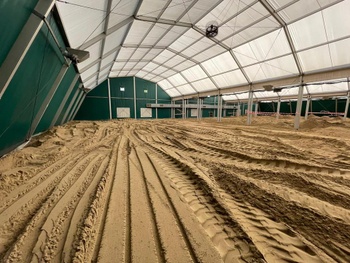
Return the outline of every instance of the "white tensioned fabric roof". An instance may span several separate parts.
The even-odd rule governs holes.
[[[135,76],[158,83],[171,97],[188,97],[195,95],[209,95],[228,92],[244,91],[250,88],[258,90],[264,85],[271,84],[275,86],[299,84],[303,75],[303,82],[345,78],[350,76],[350,0],[169,0],[57,0],[56,4],[71,47],[90,51],[90,58],[77,65],[85,88],[92,89],[109,77]],[[205,30],[213,21],[219,25],[218,35],[213,38],[206,37]]]

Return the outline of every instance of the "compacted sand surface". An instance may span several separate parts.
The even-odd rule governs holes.
[[[14,152],[0,159],[0,262],[182,262],[331,262],[350,262],[350,123],[337,118],[312,117],[302,122],[300,131],[293,130],[293,117],[255,117],[251,126],[245,125],[245,117],[228,118],[219,123],[214,119],[198,120],[175,120],[83,122],[72,122],[35,137],[24,149]]]

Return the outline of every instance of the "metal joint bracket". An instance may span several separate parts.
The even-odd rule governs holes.
[[[32,13],[38,17],[42,20],[45,20],[46,17],[34,9]]]

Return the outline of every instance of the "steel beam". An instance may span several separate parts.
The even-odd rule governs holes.
[[[134,99],[134,119],[137,119],[137,103],[136,88],[136,80],[134,75],[133,79],[133,83]]]
[[[348,93],[348,94],[345,107],[344,115],[343,119],[344,118],[345,121],[346,119],[348,114],[350,99],[350,93]]]
[[[74,90],[74,94],[72,99],[69,104],[65,113],[61,121],[60,125],[64,124],[65,122],[66,124],[67,118],[68,116],[71,111],[74,104],[76,100],[79,93],[80,87],[81,89],[82,84],[80,84],[80,86],[75,92]]]
[[[247,124],[250,125],[251,125],[252,117],[253,100],[253,93],[251,89],[249,92],[248,106],[247,109]]]
[[[277,109],[276,118],[279,119],[280,115],[280,111],[281,101],[279,98],[277,105]]]
[[[155,87],[155,103],[158,104],[158,85],[156,82]],[[158,108],[156,108],[156,119],[158,119]]]
[[[80,45],[78,49],[84,50],[90,47],[100,41],[103,40],[109,35],[115,32],[121,28],[133,22],[134,21],[134,17],[132,16],[127,18],[126,19],[114,26],[108,29],[108,28],[102,33],[98,35],[90,40],[81,45]]]
[[[294,123],[294,127],[295,129],[299,129],[300,125],[300,120],[302,105],[303,92],[304,86],[303,79],[301,78],[298,94],[297,108],[296,109]]]
[[[60,84],[66,73],[69,67],[65,64],[63,65],[62,65],[61,69],[56,78],[45,98],[40,107],[39,110],[36,115],[31,124],[31,126],[28,134],[26,139],[30,139],[34,133],[44,114]]]
[[[7,55],[0,68],[0,100],[7,88],[20,65],[44,23],[44,20],[47,16],[51,10],[55,2],[54,0],[39,0],[35,8],[24,26],[18,36],[16,40],[11,49]]]
[[[308,96],[307,101],[305,113],[305,120],[309,119],[308,118],[309,110],[310,106],[310,102],[311,98],[312,97]]]
[[[78,105],[84,93],[81,89],[77,99],[76,100],[72,108],[71,112],[68,117],[67,120],[68,122],[71,121],[73,116],[76,111]]]
[[[111,97],[110,82],[110,78],[108,78],[107,80],[108,88],[107,86],[108,90],[108,98],[109,114],[109,119],[112,119],[112,112],[111,101]]]
[[[50,128],[54,126],[56,123],[58,119],[61,114],[64,107],[71,93],[72,92],[75,85],[79,78],[79,74],[76,74],[76,75],[70,85],[66,93],[65,94],[64,98],[63,98],[59,107],[50,125]]]
[[[78,112],[87,94],[84,92],[82,97],[78,104],[72,117],[72,120],[74,120],[76,115]]]

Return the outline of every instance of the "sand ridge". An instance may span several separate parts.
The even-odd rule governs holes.
[[[254,117],[252,126],[245,125],[246,117],[226,118],[220,123],[214,119],[192,120],[173,120],[73,122],[53,129],[35,138],[23,149],[12,153],[0,159],[0,262],[350,262],[350,137],[348,133],[350,123],[339,118],[312,117],[302,122],[300,131],[293,130],[293,118],[285,115],[279,119],[269,117]]]

